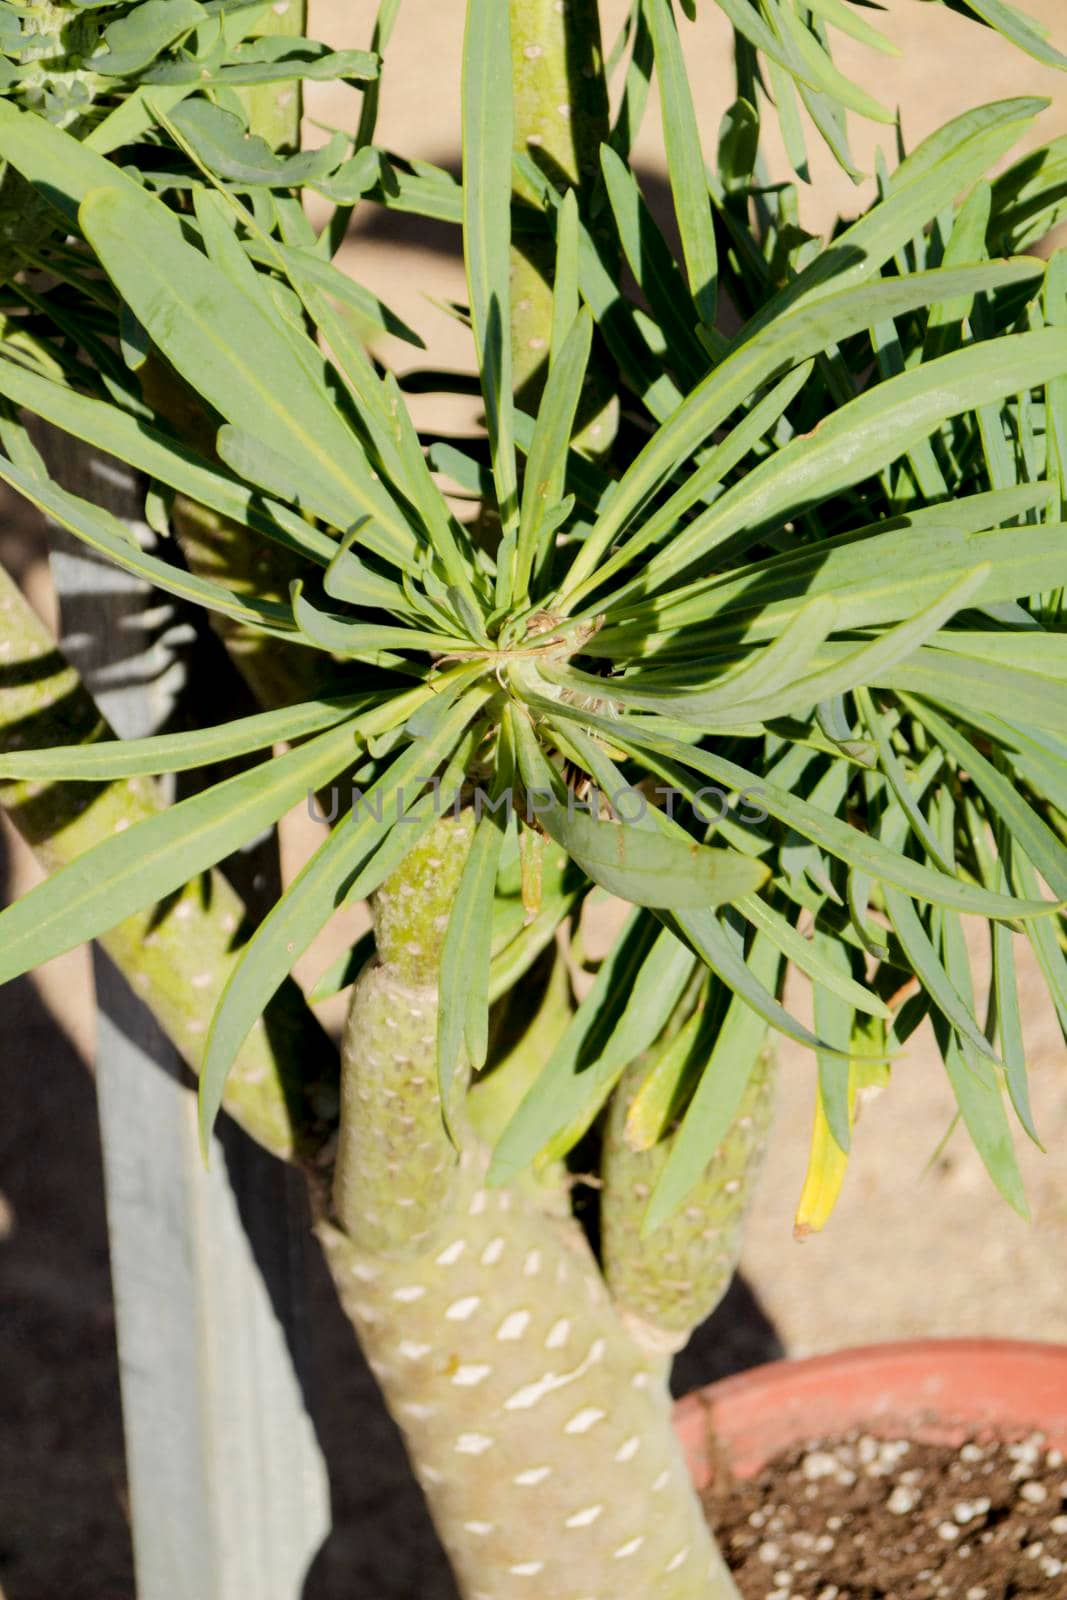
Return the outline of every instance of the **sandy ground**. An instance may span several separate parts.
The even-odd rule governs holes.
[[[805,1167],[811,1115],[812,1063],[800,1050],[784,1049],[779,1113],[767,1171],[748,1231],[741,1281],[680,1363],[681,1388],[785,1351],[796,1356],[849,1343],[916,1335],[982,1333],[1067,1341],[1067,1058],[1037,973],[1027,970],[1023,1005],[1037,1118],[1049,1155],[1019,1141],[1034,1219],[1024,1225],[998,1200],[966,1138],[957,1133],[934,1163],[930,1159],[951,1120],[953,1101],[928,1037],[920,1034],[894,1072],[892,1086],[864,1113],[844,1197],[827,1233],[800,1246],[791,1241],[791,1222]],[[4,990],[0,1003],[6,1047],[0,1059],[6,1115],[0,1125],[0,1229],[4,1313],[0,1336],[0,1600],[130,1600],[133,1594],[99,1153],[90,1071],[93,1025],[87,960],[81,951]],[[307,1585],[306,1600],[440,1600],[454,1594],[396,1444],[320,1270],[312,1281],[324,1443],[334,1484],[336,1531]],[[906,48],[902,62],[879,60],[873,74],[861,48],[842,42],[840,62],[902,111],[909,144],[959,109],[984,99],[1039,91],[1054,100],[1034,141],[1067,130],[1067,90],[1057,78],[942,8],[890,0],[885,27]],[[456,165],[461,4],[410,0],[398,23],[383,102],[383,142],[447,165]],[[462,266],[447,232],[377,215],[358,223],[345,251],[352,272],[381,293],[425,336],[434,364],[470,367],[466,336],[429,299],[463,296]],[[718,11],[703,5],[700,23],[684,32],[698,66],[699,115],[710,138],[731,95],[726,33]],[[36,519],[4,497],[0,502],[0,552],[47,618],[52,605]],[[802,214],[813,229],[856,204],[853,186],[820,157]],[[319,30],[338,44],[366,44],[374,8],[367,0],[318,0]],[[29,854],[5,824],[0,826],[0,894],[11,899],[38,879]],[[662,207],[665,190],[653,106],[639,152],[640,173],[653,202]],[[309,114],[326,122],[351,122],[351,96],[323,89],[309,101]],[[1062,0],[1028,0],[1062,47],[1067,46]],[[858,129],[854,147],[866,167],[879,131]],[[326,943],[312,951],[300,974],[312,979],[330,957]],[[290,865],[307,849],[306,831],[294,828],[286,841]],[[610,0],[604,7],[609,37],[623,7]],[[411,349],[393,346],[399,366],[413,365]]]

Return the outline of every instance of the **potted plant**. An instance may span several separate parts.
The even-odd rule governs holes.
[[[1030,945],[1062,1019],[1067,1012],[1063,649],[1067,258],[1030,253],[1066,207],[1058,146],[987,176],[1032,124],[1041,101],[1002,101],[957,117],[881,175],[878,199],[826,241],[804,233],[791,184],[770,182],[761,151],[762,120],[776,111],[797,173],[807,171],[798,103],[847,171],[846,111],[894,120],[831,62],[826,23],[884,45],[858,6],[720,0],[736,30],[737,90],[714,152],[700,149],[680,20],[668,0],[639,0],[607,55],[595,3],[469,0],[463,50],[463,179],[375,144],[376,79],[397,6],[383,5],[371,53],[335,52],[304,37],[250,37],[261,7],[4,7],[9,96],[0,106],[8,278],[0,366],[0,477],[109,560],[210,613],[264,709],[217,727],[116,742],[10,581],[2,580],[1,796],[51,875],[0,917],[0,979],[99,937],[198,1073],[204,1135],[222,1106],[268,1149],[306,1170],[320,1239],[340,1296],[397,1419],[465,1598],[736,1595],[690,1484],[666,1397],[668,1362],[728,1284],[772,1109],[776,1034],[809,1046],[816,1071],[813,1156],[798,1225],[822,1226],[844,1174],[856,1101],[929,1015],[967,1128],[1007,1203],[1025,1212],[1010,1123],[1034,1137],[1014,971]],[[429,215],[462,229],[485,430],[473,441],[416,433],[403,389],[451,382],[441,373],[398,380],[367,351],[366,326],[411,332],[331,260],[357,202]],[[325,824],[320,847],[252,931],[223,864],[311,792]],[[29,418],[144,473],[157,547],[144,550],[109,511],[57,481]],[[315,991],[353,990],[338,1070],[288,974],[336,909],[370,896],[375,929]],[[316,74],[367,86],[358,129],[294,153],[291,89]],[[655,74],[680,250],[656,226],[628,162]],[[632,908],[590,986],[578,984],[584,907],[603,890]],[[258,753],[251,767],[167,806],[151,777]],[[967,9],[1046,63],[1065,57],[1012,8],[970,0]],[[993,993],[979,1008],[962,928],[982,918],[992,951]],[[782,1006],[788,963],[812,979],[813,1028]],[[317,233],[298,202],[307,186],[335,208]]]

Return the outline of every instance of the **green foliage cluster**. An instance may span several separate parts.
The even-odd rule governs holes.
[[[880,174],[876,201],[823,242],[800,227],[796,187],[769,181],[761,152],[762,117],[773,98],[796,173],[807,172],[797,100],[847,171],[845,112],[893,119],[837,71],[826,48],[828,24],[886,48],[850,0],[718,0],[736,29],[738,90],[713,153],[702,150],[671,0],[639,0],[613,52],[616,115],[587,188],[559,191],[530,146],[513,155],[508,7],[468,0],[464,57],[462,181],[375,145],[377,74],[397,5],[384,5],[371,52],[334,52],[302,38],[256,38],[262,6],[152,0],[137,6],[1,8],[9,99],[0,104],[0,156],[47,208],[52,231],[25,239],[2,302],[0,477],[94,549],[172,595],[322,657],[327,693],[218,728],[130,743],[4,754],[0,776],[52,781],[166,772],[262,750],[265,761],[101,843],[0,916],[0,978],[10,978],[169,893],[353,766],[370,803],[341,818],[244,948],[214,1017],[201,1084],[204,1127],[214,1118],[234,1051],[334,910],[375,891],[434,822],[432,775],[444,791],[543,796],[538,821],[485,808],[458,888],[446,941],[438,1047],[443,1084],[459,1051],[486,1067],[488,1006],[515,985],[598,885],[634,903],[625,932],[497,1141],[494,1180],[565,1155],[595,1123],[631,1060],[649,1052],[632,1119],[636,1145],[673,1140],[649,1203],[648,1228],[677,1213],[742,1100],[769,1027],[813,1050],[821,1112],[839,1151],[847,1151],[856,1082],[878,1073],[929,1015],[966,1126],[1003,1195],[1025,1210],[1008,1113],[1034,1138],[1016,980],[1019,948],[1030,945],[1066,1028],[1067,774],[1067,257],[1026,254],[1067,210],[1067,145],[1061,140],[988,177],[1043,109],[1035,98],[996,102],[960,116]],[[485,423],[476,440],[418,434],[403,391],[450,386],[436,371],[396,378],[365,348],[367,327],[419,342],[398,316],[333,262],[355,204],[389,206],[461,228]],[[159,548],[139,550],[122,523],[52,480],[21,419],[27,411],[144,473]],[[360,126],[300,155],[249,136],[244,90],[260,83],[336,76],[365,86]],[[514,401],[508,328],[512,228],[541,233],[555,259],[552,328],[536,415]],[[286,600],[187,567],[167,522],[175,495],[229,520],[249,550],[283,553],[297,574]],[[652,75],[659,77],[678,250],[656,223],[629,161]],[[713,785],[726,797],[721,816],[652,804],[633,823],[581,810],[573,796],[643,786],[694,800]],[[583,392],[592,380],[620,398],[618,434],[596,458],[573,445]],[[969,0],[965,8],[1047,63],[1065,60],[1002,0]],[[977,1008],[965,917],[985,919],[994,979],[987,1009]],[[815,985],[814,1032],[782,1006],[787,963]],[[33,42],[57,25],[78,62],[54,73]],[[159,371],[199,417],[194,430],[159,400]],[[299,202],[307,185],[334,205],[317,234]],[[618,286],[616,258],[626,261],[637,295]]]

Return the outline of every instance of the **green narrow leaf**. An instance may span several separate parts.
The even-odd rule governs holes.
[[[446,1127],[451,1127],[451,1112],[455,1099],[457,1077],[465,1050],[471,1070],[477,1071],[484,1065],[486,1050],[486,1020],[488,1016],[493,904],[503,836],[500,818],[491,808],[479,815],[476,803],[474,837],[452,907],[441,955],[437,1036],[437,1067],[439,1094]],[[497,783],[490,797],[493,806],[510,792]]]
[[[630,802],[640,802],[638,819],[634,822],[598,820],[599,791],[592,789],[588,801],[580,801],[570,788],[563,804],[556,798],[554,776],[526,720],[517,717],[518,750],[523,779],[536,802],[535,813],[545,829],[598,884],[638,906],[705,908],[757,891],[767,879],[767,869],[757,862],[736,853],[704,847],[680,831],[676,838],[642,829],[638,824],[647,814],[647,800],[636,791],[626,791]],[[621,792],[612,798],[622,807],[624,796]]]
[[[912,790],[903,767],[892,746],[890,735],[885,722],[868,691],[862,687],[856,689],[856,700],[877,749],[880,767],[898,803],[906,815],[916,837],[931,858],[946,872],[954,872],[954,866],[943,853],[939,839],[928,823]]]
[[[1056,1010],[1062,1032],[1067,1039],[1067,958],[1060,943],[1056,924],[1050,919],[1039,919],[1040,924],[1027,925],[1025,930]],[[1024,852],[1014,845],[1010,852],[1010,865],[1013,884],[1018,891],[1033,894],[1039,892],[1036,875]]]
[[[986,1039],[970,1009],[942,965],[910,898],[891,884],[882,883],[887,915],[915,973],[932,1001],[963,1039],[967,1041],[977,1053],[995,1062],[999,1060],[995,1051]]]
[[[592,342],[593,322],[587,307],[582,309],[551,368],[543,391],[525,468],[513,589],[514,598],[526,603],[532,599],[530,587],[540,551],[546,518],[563,496],[567,452],[581,395]]]
[[[1031,18],[1011,5],[1005,4],[1000,0],[963,0],[963,4],[984,21],[1044,65],[1067,69],[1067,57],[1047,41]]]
[[[202,98],[188,99],[169,112],[169,118],[208,169],[227,181],[244,187],[257,186],[284,189],[315,182],[333,172],[344,158],[347,142],[342,134],[334,135],[327,144],[316,150],[286,157],[277,155],[264,138],[249,133],[242,118]]]
[[[0,455],[0,478],[89,546],[107,555],[116,565],[152,583],[156,587],[268,633],[292,634],[291,619],[281,604],[239,594],[210,579],[205,579],[139,549],[131,543],[128,527],[110,513],[60,488],[52,480],[25,472]]]
[[[681,1085],[691,1065],[704,1020],[705,999],[701,999],[698,1006],[673,1036],[658,1044],[649,1054],[650,1067],[631,1103],[625,1122],[625,1142],[629,1149],[639,1152],[651,1149],[669,1132]],[[708,975],[704,990],[716,981]]]
[[[423,788],[437,763],[452,750],[485,697],[476,691],[457,702],[440,720],[432,737],[412,743],[367,792],[365,806],[349,811],[256,929],[232,971],[212,1020],[199,1082],[199,1124],[202,1149],[207,1152],[211,1131],[221,1103],[228,1071],[248,1033],[297,960],[349,892],[360,864],[399,822],[391,809],[408,784]],[[384,800],[382,821],[378,820],[373,802],[380,795]]]
[[[79,210],[80,222],[110,276],[162,352],[228,421],[244,429],[289,460],[302,463],[336,488],[350,509],[342,527],[362,511],[388,532],[394,561],[402,566],[413,559],[416,541],[397,507],[374,478],[361,446],[294,352],[288,337],[197,250],[183,241],[175,219],[151,197],[114,186],[90,192]],[[140,241],[136,253],[128,248],[131,237]]]
[[[719,1145],[733,1121],[767,1036],[767,1022],[739,996],[733,998],[715,1038],[715,1043],[648,1204],[642,1226],[643,1238],[675,1216],[707,1167],[709,1153]],[[745,963],[754,980],[769,994],[776,989],[781,958],[771,942],[756,935]]]
[[[320,611],[303,594],[301,580],[294,580],[291,586],[293,616],[298,627],[307,639],[322,649],[341,656],[364,657],[381,651],[398,649],[432,653],[453,651],[457,642],[454,637],[413,628],[366,623]]]
[[[763,0],[778,24],[779,37],[791,47],[795,59],[803,64],[804,80],[800,88],[807,86],[817,94],[824,95],[835,107],[848,108],[873,121],[893,125],[896,117],[876,99],[841,73],[825,50],[797,15],[790,0]]]
[[[690,84],[690,78],[669,0],[645,0],[660,88],[660,100],[668,170],[690,288],[702,322],[711,328],[715,324],[718,277],[717,251],[702,149]]]
[[[944,1063],[964,1122],[986,1169],[1000,1193],[1024,1220],[1029,1220],[1029,1211],[999,1084],[981,1079],[973,1071],[958,1040],[950,1031],[942,1028],[940,1038]]]
[[[1041,874],[1058,900],[1067,900],[1067,848],[1043,819],[1025,801],[1017,788],[956,728],[923,703],[902,694],[901,700],[930,731],[937,742],[967,774],[986,800],[992,815],[997,817]]]
[[[272,502],[262,505],[262,497],[197,455],[185,445],[117,406],[76,393],[59,383],[30,372],[11,361],[0,359],[0,393],[66,432],[125,461],[129,465],[228,518],[325,565],[336,550],[335,540]]]
[[[806,0],[807,8],[824,20],[860,42],[890,57],[899,57],[902,53],[899,46],[865,21],[845,0]]]
[[[794,172],[803,182],[811,182],[804,128],[797,100],[797,93],[793,78],[774,58],[768,56],[766,63],[775,105],[787,156]]]
[[[834,1055],[822,1050],[817,1052],[820,1100],[829,1130],[838,1148],[846,1154],[850,1152],[852,1111],[850,1090],[851,1060],[855,1014],[854,1007],[835,990],[816,981],[813,993],[813,1012],[815,1028],[819,1036],[833,1046],[838,1053]],[[836,968],[840,978],[850,977],[850,965],[845,948],[838,939],[829,936],[816,929],[812,941],[828,967]]]
[[[854,980],[848,966],[832,961],[831,952],[837,945],[816,933],[809,940],[762,898],[757,896],[745,896],[735,902],[737,912],[819,986],[852,1009],[888,1020],[891,1014],[884,1002],[872,991]],[[817,1031],[829,1040],[833,1036],[824,1032],[816,1019]]]
[[[507,605],[512,596],[514,544],[517,532],[517,476],[513,430],[510,330],[510,230],[513,111],[512,107],[509,9],[495,0],[468,0],[464,41],[462,87],[463,150],[464,248],[471,311],[502,530],[497,587],[497,605]]]
[[[0,913],[0,983],[106,931],[130,915],[160,900],[262,832],[311,791],[326,783],[352,759],[357,730],[347,724],[323,734],[292,751],[153,815],[95,846]]]
[[[642,524],[639,543],[644,547],[660,542],[663,536],[674,529],[688,510],[700,500],[710,500],[727,475],[781,419],[788,407],[806,385],[814,367],[814,362],[810,360],[800,364],[748,411],[723,439],[698,457],[698,466],[674,494]]]
[[[670,931],[657,929],[652,919],[637,912],[602,964],[592,989],[579,1006],[560,1041],[498,1141],[489,1171],[489,1182],[503,1185],[534,1162],[545,1164],[564,1155],[593,1122],[629,1062],[650,1046],[663,1028],[693,970],[693,957]]]
[[[667,243],[645,203],[634,174],[609,144],[600,146],[601,168],[618,235],[627,261],[654,318],[666,340],[670,359],[687,385],[698,382],[707,370],[708,360],[696,332],[701,320],[685,279]]]
[[[551,717],[576,718],[589,730],[599,731],[614,745],[641,755],[646,751],[658,751],[682,765],[707,775],[733,792],[746,795],[795,831],[850,866],[893,885],[918,899],[987,917],[1046,917],[1056,909],[1052,903],[1038,899],[1022,900],[995,893],[934,870],[899,853],[828,812],[805,801],[771,781],[709,751],[694,748],[655,729],[647,720],[635,725],[569,707],[564,703],[528,694],[530,707]]]
[[[579,311],[578,262],[578,240],[579,218],[576,192],[568,187],[559,208],[556,221],[556,259],[552,298],[552,316],[550,346],[550,369],[559,358]]]
[[[0,753],[0,779],[90,782],[191,770],[226,761],[278,743],[301,739],[358,715],[382,700],[382,695],[363,694],[325,698],[242,718],[216,727],[128,740],[114,738],[87,745]]]
[[[1038,1148],[1044,1149],[1034,1120],[1030,1097],[1025,1044],[1020,1013],[1013,931],[1006,925],[998,922],[992,926],[993,985],[998,1037],[1009,1095],[1021,1125]],[[1001,867],[1001,886],[1008,887],[1008,880]]]
[[[661,585],[744,529],[742,549],[757,541],[757,530],[771,519],[802,510],[868,478],[926,438],[948,418],[1044,382],[1067,371],[1067,332],[1047,329],[1039,332],[1009,335],[960,350],[878,384],[826,417],[814,436],[791,441],[753,471],[722,500],[696,518],[667,550],[654,555],[640,581],[642,593]],[[616,568],[631,553],[636,540],[613,561]],[[609,561],[600,571],[602,580],[613,564]]]
[[[696,452],[731,413],[771,378],[889,316],[896,316],[951,295],[982,292],[1039,276],[1044,269],[1038,261],[1025,261],[986,264],[947,272],[921,273],[830,293],[811,304],[784,311],[771,325],[743,335],[744,339],[673,412],[669,422],[655,433],[626,471],[572,566],[566,590],[573,604],[577,595],[594,586],[588,576],[596,570],[598,583],[607,564],[602,559],[620,531],[656,488]],[[631,555],[641,546],[632,540],[627,553]]]
[[[208,21],[209,13],[195,0],[143,0],[134,10],[112,22],[103,30],[102,43],[108,47],[106,53],[93,55],[91,70],[108,77],[132,76],[148,66],[158,54],[191,30]]]

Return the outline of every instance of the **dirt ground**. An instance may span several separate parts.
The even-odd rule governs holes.
[[[919,1036],[895,1069],[891,1086],[863,1115],[845,1195],[826,1234],[797,1246],[790,1235],[806,1161],[813,1080],[812,1063],[800,1049],[783,1049],[780,1106],[767,1171],[748,1230],[742,1278],[679,1362],[678,1389],[782,1353],[802,1355],[849,1343],[931,1334],[990,1334],[1067,1341],[1067,1055],[1037,973],[1028,970],[1023,1004],[1036,1115],[1049,1155],[1019,1143],[1034,1219],[1024,1225],[998,1200],[966,1138],[957,1133],[932,1163],[954,1105],[928,1035]],[[4,1116],[0,1124],[0,1294],[0,1600],[133,1600],[118,1385],[92,1078],[93,1022],[87,958],[77,951],[0,994],[5,1049],[0,1057]],[[317,1265],[312,1281],[318,1391],[330,1397],[320,1423],[333,1483],[335,1532],[308,1582],[305,1600],[445,1600],[454,1594],[392,1430]],[[940,7],[890,0],[885,28],[906,47],[901,62],[878,59],[876,75],[860,47],[842,39],[838,57],[890,105],[901,104],[909,144],[964,105],[1012,94],[1042,92],[1054,100],[1038,137],[1067,131],[1067,84]],[[398,23],[383,102],[382,140],[445,165],[456,165],[461,4],[410,0]],[[345,253],[354,275],[383,294],[428,340],[434,365],[470,366],[464,334],[430,302],[463,295],[462,264],[446,231],[379,216],[358,221]],[[710,137],[730,96],[730,64],[722,16],[707,4],[685,38],[699,64],[700,117]],[[52,607],[38,521],[7,497],[0,499],[0,558],[18,573],[44,616]],[[337,44],[366,44],[375,7],[367,0],[318,0],[318,29]],[[803,218],[819,229],[856,201],[850,184],[819,158]],[[0,898],[12,899],[38,879],[35,864],[6,824],[0,827]],[[639,154],[640,173],[653,201],[662,205],[664,185],[653,106]],[[308,113],[325,122],[351,122],[351,97],[324,89],[311,99]],[[1066,48],[1064,0],[1026,0]],[[854,146],[868,169],[876,132],[857,128]],[[330,952],[320,944],[300,970],[306,981],[319,973]],[[287,839],[290,864],[305,848],[298,828]],[[608,0],[608,34],[623,9]],[[410,365],[412,351],[396,346],[389,354]]]

